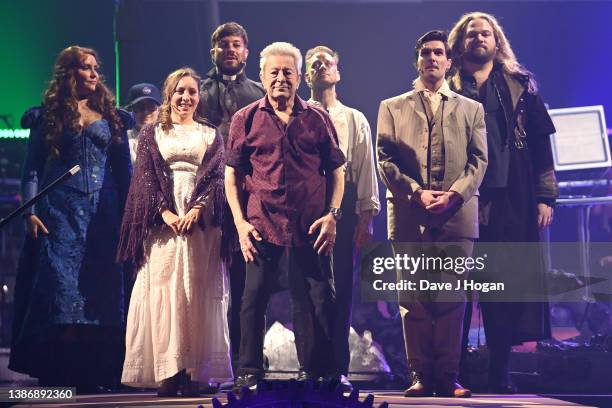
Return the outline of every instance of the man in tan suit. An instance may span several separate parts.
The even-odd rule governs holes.
[[[388,235],[396,251],[419,257],[427,243],[448,243],[453,256],[471,256],[474,241],[478,236],[478,188],[483,178],[487,163],[486,132],[482,105],[451,91],[444,77],[451,65],[446,33],[439,31],[429,31],[417,41],[415,49],[416,64],[420,77],[414,81],[414,90],[383,101],[379,109],[377,131],[377,149],[380,174],[387,187],[388,217]],[[403,291],[400,295],[400,304],[408,362],[413,374],[413,383],[405,392],[406,396],[432,396],[469,397],[471,392],[457,383],[463,317],[465,309],[465,295],[462,290],[454,291]],[[425,271],[417,271],[415,277],[456,282],[459,276],[453,271],[424,275]],[[398,271],[398,279],[410,279],[406,272]]]

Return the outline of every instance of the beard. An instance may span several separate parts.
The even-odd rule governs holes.
[[[468,61],[474,63],[479,64],[483,64],[487,63],[491,61],[495,58],[496,50],[483,49],[482,51],[479,50],[480,46],[475,48],[472,48],[466,51],[463,57]]]
[[[232,76],[237,74],[242,71],[246,64],[244,60],[240,60],[237,64],[233,65],[228,65],[224,63],[220,56],[216,59],[215,64],[219,72],[225,75]]]

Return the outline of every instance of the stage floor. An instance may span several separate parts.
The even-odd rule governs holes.
[[[360,394],[360,401],[368,394],[373,394],[375,398],[373,407],[377,407],[384,401],[388,402],[390,408],[398,408],[411,406],[420,407],[505,407],[509,408],[534,407],[542,408],[547,407],[599,407],[611,405],[601,405],[601,400],[594,405],[584,405],[570,402],[560,399],[528,394],[519,394],[510,396],[504,395],[478,394],[469,399],[435,398],[404,398],[399,391],[367,391]],[[213,407],[211,396],[196,398],[158,398],[155,393],[126,393],[120,394],[83,395],[77,397],[77,401],[68,403],[53,403],[37,404],[23,403],[14,405],[20,407],[89,407],[93,408],[98,407],[192,407],[201,406],[205,408]],[[217,398],[225,404],[227,400],[224,394],[218,394]],[[574,396],[574,400],[584,397],[583,401],[588,401],[588,396]],[[612,403],[612,399],[607,402]]]

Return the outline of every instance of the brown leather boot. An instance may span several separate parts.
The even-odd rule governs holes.
[[[429,397],[433,396],[433,390],[432,386],[431,381],[428,376],[426,376],[422,373],[412,372],[412,384],[409,388],[404,391],[404,397]]]
[[[439,397],[463,398],[467,398],[471,397],[471,391],[460,384],[454,380],[446,380],[436,383],[436,396]]]

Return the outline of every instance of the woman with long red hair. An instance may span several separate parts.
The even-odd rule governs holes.
[[[18,271],[15,298],[15,316],[10,368],[38,378],[41,386],[73,386],[90,391],[116,383],[120,368],[124,319],[123,290],[123,269],[114,261],[123,207],[131,176],[131,166],[126,131],[133,124],[130,115],[116,109],[114,95],[105,85],[99,73],[99,59],[95,50],[72,45],[60,52],[55,63],[53,76],[44,95],[43,106],[28,110],[22,119],[22,127],[31,129],[22,183],[24,199],[28,199],[75,165],[80,165],[80,172],[55,188],[39,201],[25,216],[27,236]]]

